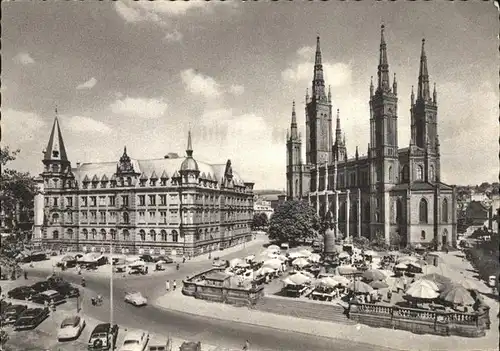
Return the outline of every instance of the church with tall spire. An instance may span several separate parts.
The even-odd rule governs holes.
[[[419,244],[444,246],[456,244],[456,188],[442,182],[440,168],[440,147],[437,120],[437,93],[435,84],[431,95],[424,38],[422,41],[416,95],[412,86],[410,117],[411,132],[409,145],[401,147],[398,143],[398,86],[395,72],[391,77],[385,25],[381,25],[376,86],[372,76],[369,86],[369,109],[370,135],[365,155],[360,155],[361,146],[356,146],[355,153],[349,157],[346,142],[346,135],[341,123],[344,113],[336,109],[335,138],[333,138],[332,113],[333,103],[331,89],[326,92],[320,40],[317,36],[311,95],[307,91],[305,101],[305,163],[302,157],[302,139],[298,131],[296,107],[293,101],[290,130],[287,135],[287,198],[308,200],[315,208],[319,216],[333,227],[338,238],[366,237],[370,239],[381,237],[389,244],[399,242],[402,246]]]
[[[115,252],[137,254],[166,255],[196,255],[216,251],[252,240],[251,225],[253,217],[254,183],[243,180],[233,168],[230,160],[220,164],[210,164],[195,158],[191,133],[189,131],[185,158],[173,153],[159,159],[136,159],[130,156],[125,146],[117,161],[107,162],[78,163],[73,168],[68,156],[56,110],[56,114],[47,146],[43,153],[43,171],[40,175],[35,196],[35,219],[32,242],[46,248],[91,252],[108,252],[112,243]]]

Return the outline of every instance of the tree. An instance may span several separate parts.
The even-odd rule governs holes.
[[[10,228],[17,229],[19,217],[24,215],[30,217],[33,210],[33,202],[35,190],[35,183],[30,174],[16,171],[7,167],[8,162],[14,161],[21,150],[11,151],[8,146],[0,148],[0,161],[2,168],[0,186],[0,198],[5,216],[5,225]]]
[[[265,227],[269,226],[268,225],[268,218],[266,214],[262,212],[263,213],[254,213],[253,219],[252,222],[252,229],[257,229]]]
[[[309,239],[315,238],[320,226],[320,221],[315,210],[311,207],[307,201],[291,200],[283,203],[277,208],[271,218],[268,232],[270,240],[275,240],[279,242],[286,242],[295,243]]]

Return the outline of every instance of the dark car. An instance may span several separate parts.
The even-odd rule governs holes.
[[[21,300],[30,300],[37,292],[30,287],[25,286],[21,286],[13,289],[8,292],[7,295],[9,298]]]
[[[97,325],[92,332],[89,339],[88,346],[88,350],[91,351],[110,350],[111,346],[111,342],[116,348],[116,344],[119,328],[116,324],[112,326],[110,323],[103,323]]]
[[[201,346],[201,342],[197,342],[187,341],[185,342],[183,342],[179,350],[182,351],[200,351],[202,350]]]
[[[80,297],[80,293],[79,289],[66,282],[65,282],[63,283],[56,284],[52,286],[52,289],[56,291],[62,296],[66,298]]]
[[[49,316],[49,308],[34,308],[32,309],[27,309],[22,313],[14,324],[14,330],[29,330],[34,329],[44,320]]]
[[[141,255],[140,254],[139,259],[145,262],[151,263],[155,262],[155,259],[150,255],[144,254],[146,255]]]
[[[45,304],[45,303],[49,304],[53,303],[56,305],[60,304],[65,302],[65,298],[58,292],[55,290],[48,290],[41,293],[37,294],[32,297],[32,302],[40,304]]]
[[[26,305],[15,304],[6,309],[4,316],[4,320],[3,324],[11,324],[15,323],[23,312],[27,309]]]
[[[41,281],[31,285],[31,287],[36,293],[40,293],[49,290],[51,287],[51,283],[47,281]]]
[[[160,256],[159,256],[155,258],[155,260],[156,262],[161,261],[163,261],[168,264],[171,263],[175,262],[174,261],[171,257],[167,256],[162,256],[164,255]]]

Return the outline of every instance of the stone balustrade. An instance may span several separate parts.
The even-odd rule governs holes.
[[[489,312],[489,306],[481,306],[478,311],[468,313],[441,311],[436,311],[396,306],[391,306],[372,304],[350,303],[349,308],[348,315],[350,319],[356,320],[357,322],[377,327],[382,327],[406,330],[420,334],[425,333],[443,335],[456,335],[470,337],[479,337],[485,335],[485,330],[489,329],[490,325]]]

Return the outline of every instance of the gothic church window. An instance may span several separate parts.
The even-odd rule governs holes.
[[[431,165],[429,169],[429,179],[430,181],[434,181],[435,175],[434,168],[435,167]]]
[[[426,232],[422,230],[421,233],[421,240],[425,240],[426,238]]]
[[[52,232],[53,239],[59,239],[59,232],[56,230]]]
[[[392,166],[389,166],[388,171],[388,175],[389,181],[392,181],[393,179],[393,170]]]
[[[445,198],[442,203],[442,212],[441,210],[442,222],[444,223],[448,223],[448,200]]]
[[[403,212],[403,205],[401,200],[399,198],[396,202],[396,223],[400,224],[404,223]]]
[[[401,170],[402,176],[402,180],[404,181],[408,181],[409,179],[409,169],[408,165],[405,164],[402,168],[402,172]]]
[[[165,230],[161,230],[160,235],[161,233],[161,240],[163,241],[167,241],[167,232]]]
[[[426,200],[422,198],[420,201],[419,208],[419,222],[422,223],[428,223],[428,204]]]
[[[421,165],[417,165],[416,170],[416,180],[420,181],[423,180],[423,167]]]
[[[141,241],[145,241],[146,234],[144,230],[142,228],[139,232],[140,238]]]
[[[82,233],[83,235],[84,240],[88,240],[88,231],[87,229],[83,229]]]
[[[106,231],[105,229],[101,229],[101,236],[103,241],[107,240],[106,239]]]

